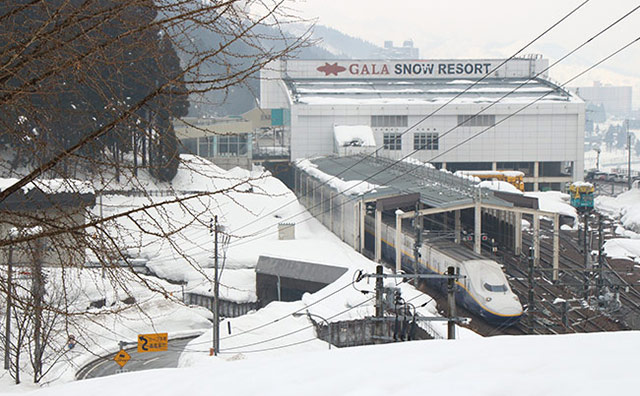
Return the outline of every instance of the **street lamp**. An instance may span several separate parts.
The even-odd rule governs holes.
[[[325,322],[328,328],[329,332],[329,340],[328,345],[329,351],[331,348],[331,343],[333,338],[332,335],[332,331],[330,323],[324,318],[316,314],[313,314],[306,310],[306,313],[296,312],[292,314],[292,316],[297,317],[301,317],[306,315],[309,319],[309,320],[313,322],[312,317],[315,317]]]

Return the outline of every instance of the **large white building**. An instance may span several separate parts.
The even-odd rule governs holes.
[[[361,126],[370,128],[380,155],[398,159],[408,155],[450,170],[519,170],[525,172],[526,189],[552,188],[560,190],[565,182],[583,178],[584,103],[580,98],[548,80],[547,73],[541,73],[548,65],[548,60],[535,56],[510,60],[498,68],[503,60],[389,60],[383,61],[361,60],[303,60],[275,62],[261,72],[261,108],[266,109],[280,109],[287,114],[291,160],[337,154],[335,130],[341,126]],[[474,85],[472,84],[490,73],[488,77]]]

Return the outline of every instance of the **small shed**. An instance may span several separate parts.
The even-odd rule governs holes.
[[[301,299],[303,294],[307,292],[312,293],[317,291],[332,283],[342,276],[347,270],[346,268],[302,261],[268,256],[260,256],[256,268],[256,290],[259,303],[264,306],[273,301],[296,301]]]

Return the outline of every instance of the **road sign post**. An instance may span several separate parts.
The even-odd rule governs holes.
[[[154,334],[139,334],[138,338],[137,353],[150,352],[168,351],[168,333],[156,333]]]

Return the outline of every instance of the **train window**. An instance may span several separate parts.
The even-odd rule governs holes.
[[[507,286],[503,284],[499,285],[492,285],[488,283],[484,283],[484,288],[489,291],[492,292],[504,292],[508,291]]]

